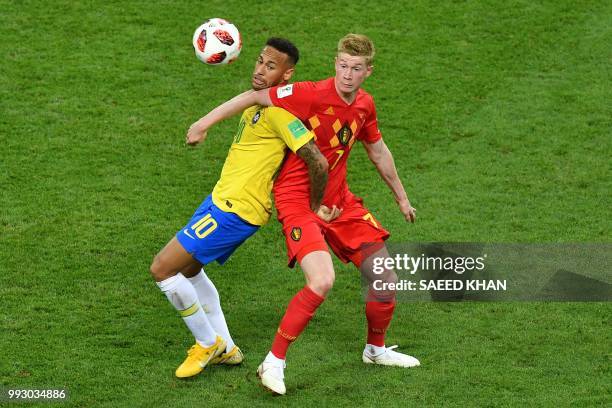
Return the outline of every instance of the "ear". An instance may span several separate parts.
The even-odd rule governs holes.
[[[295,68],[294,67],[287,69],[283,74],[283,81],[285,82],[289,81],[293,74],[295,70]]]
[[[369,65],[366,70],[366,78],[370,76],[372,74],[374,66],[373,65]]]

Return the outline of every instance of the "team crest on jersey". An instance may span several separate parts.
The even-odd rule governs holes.
[[[293,227],[291,232],[290,235],[293,241],[299,241],[302,235],[302,232],[300,227]]]
[[[252,119],[252,125],[255,125],[257,123],[261,116],[261,111],[258,110],[255,114]]]
[[[347,122],[343,127],[339,129],[336,135],[341,144],[345,146],[348,144],[353,134],[352,130],[349,126]]]

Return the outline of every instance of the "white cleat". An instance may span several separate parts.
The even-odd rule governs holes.
[[[286,388],[284,382],[284,373],[285,363],[271,362],[264,361],[257,369],[257,375],[261,380],[263,386],[274,394],[283,395],[286,393]]]
[[[398,346],[392,346],[387,348],[381,353],[377,355],[373,355],[371,352],[370,347],[366,346],[362,355],[363,362],[369,364],[376,364],[388,366],[395,366],[407,368],[419,366],[420,364],[419,360],[411,356],[394,351]]]

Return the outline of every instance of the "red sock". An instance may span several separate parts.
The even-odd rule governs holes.
[[[367,343],[377,346],[382,347],[385,345],[385,337],[386,331],[389,326],[392,319],[395,306],[395,301],[390,302],[368,301],[366,304],[366,316],[368,324],[368,330]]]
[[[290,302],[282,319],[273,342],[271,350],[276,357],[281,359],[285,359],[287,350],[290,344],[295,341],[305,328],[313,316],[316,310],[325,299],[314,292],[307,286],[306,286],[296,294]]]

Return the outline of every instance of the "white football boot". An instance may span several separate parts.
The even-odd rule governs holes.
[[[366,345],[362,355],[363,362],[369,364],[376,364],[388,366],[395,366],[407,368],[419,366],[420,364],[419,360],[413,357],[393,350],[398,347],[397,345],[389,347],[385,347],[383,351],[378,354],[374,355],[374,347],[370,345]]]
[[[275,357],[269,353],[265,360],[259,366],[257,370],[257,375],[261,380],[263,386],[274,394],[283,395],[286,393],[286,388],[284,382],[284,369],[286,365],[284,361]]]

